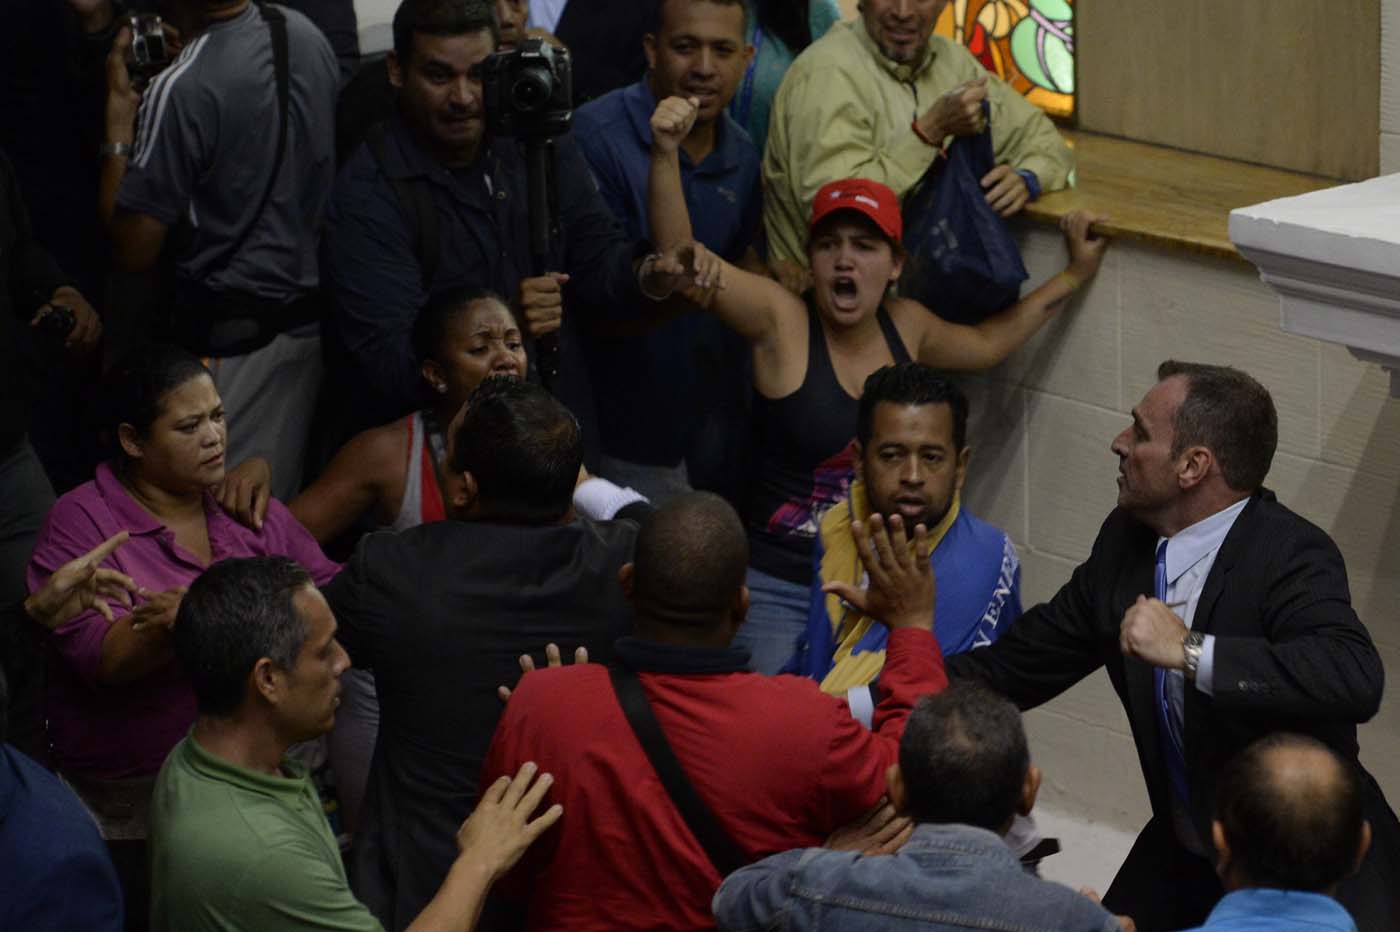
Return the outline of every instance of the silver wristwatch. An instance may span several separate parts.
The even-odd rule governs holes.
[[[1205,634],[1195,631],[1190,631],[1186,635],[1182,645],[1184,654],[1183,671],[1186,678],[1194,683],[1203,653]]]

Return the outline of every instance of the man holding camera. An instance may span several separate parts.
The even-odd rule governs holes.
[[[324,255],[334,302],[329,340],[359,428],[388,421],[420,406],[424,389],[411,343],[412,324],[431,294],[463,286],[488,287],[512,299],[533,339],[560,333],[565,295],[591,315],[631,313],[655,263],[642,261],[601,200],[567,128],[570,119],[567,56],[534,38],[488,63],[500,39],[491,0],[404,0],[396,13],[389,76],[396,93],[395,115],[371,133],[338,175],[326,226]],[[551,198],[557,213],[546,257],[532,247],[527,148],[557,135]],[[551,388],[586,420],[590,397],[569,323],[565,323],[560,342],[560,379]]]
[[[336,59],[324,35],[304,15],[273,5],[255,5],[246,0],[174,0],[170,8],[184,44],[178,55],[140,94],[132,87],[130,64],[163,60],[168,52],[163,35],[143,20],[119,33],[108,61],[107,135],[100,178],[99,206],[118,264],[134,272],[152,269],[166,250],[175,263],[173,295],[163,303],[165,336],[208,359],[221,396],[240,419],[230,435],[229,455],[238,460],[260,455],[272,463],[277,498],[289,497],[299,486],[309,427],[321,376],[316,240],[332,182],[334,109],[339,77]]]

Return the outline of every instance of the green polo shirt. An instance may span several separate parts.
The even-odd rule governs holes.
[[[190,734],[174,747],[160,772],[154,792],[151,816],[152,928],[156,932],[209,932],[229,930],[379,930],[383,928],[349,890],[341,856],[305,767],[291,760],[283,762],[283,772],[292,776],[272,776],[238,767],[202,749]]]

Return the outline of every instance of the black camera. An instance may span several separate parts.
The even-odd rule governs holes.
[[[171,63],[170,47],[162,19],[159,15],[147,13],[133,13],[127,18],[131,34],[131,43],[127,56],[127,68],[135,86],[142,87],[152,78],[167,67]]]
[[[64,305],[54,303],[49,305],[49,311],[39,318],[36,327],[50,341],[60,343],[65,342],[72,332],[76,325],[76,314],[71,308]]]
[[[486,123],[489,132],[495,135],[535,138],[557,137],[568,132],[572,116],[572,70],[569,51],[554,46],[542,39],[532,38],[523,41],[514,50],[496,53],[485,59],[481,66]]]

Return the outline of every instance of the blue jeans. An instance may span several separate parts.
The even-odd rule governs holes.
[[[750,596],[749,612],[732,645],[748,649],[751,655],[751,670],[769,675],[777,674],[794,654],[799,639],[805,630],[809,612],[810,592],[808,587],[783,580],[750,567],[747,572],[746,581]]]

